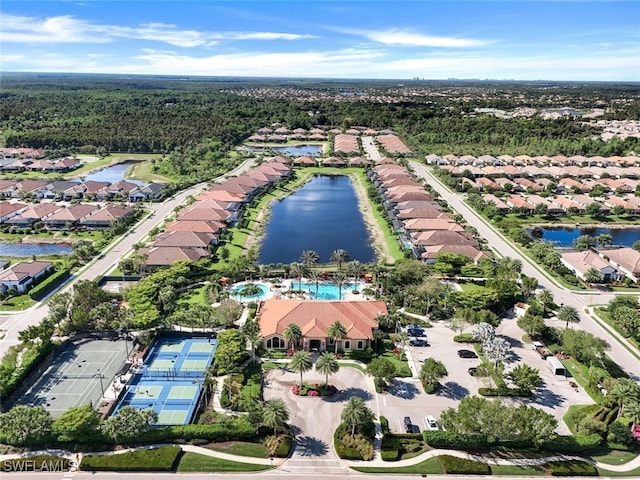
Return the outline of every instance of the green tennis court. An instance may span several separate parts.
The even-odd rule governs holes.
[[[183,348],[183,344],[181,343],[168,343],[162,345],[159,350],[159,354],[168,353],[173,353],[180,352]]]
[[[136,400],[141,400],[145,399],[149,400],[153,400],[157,399],[162,391],[163,386],[146,386],[146,385],[142,388],[138,388],[135,393],[134,398]]]
[[[207,353],[212,352],[215,350],[216,346],[215,344],[205,343],[192,343],[189,350],[189,353]]]
[[[176,410],[162,409],[158,416],[158,424],[165,425],[182,425],[188,423],[188,416],[192,413],[187,410]]]
[[[197,394],[198,390],[197,386],[181,386],[172,386],[166,400],[182,400],[193,401]]]
[[[153,361],[149,367],[149,370],[171,370],[175,365],[175,361],[164,359],[158,358]]]
[[[192,371],[200,371],[202,372],[206,370],[209,365],[209,359],[185,359],[182,364],[181,370]]]

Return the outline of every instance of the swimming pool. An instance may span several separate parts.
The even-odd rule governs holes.
[[[316,283],[301,282],[300,284],[296,281],[292,281],[290,289],[308,291],[312,299],[327,300],[336,300],[343,299],[346,293],[350,292],[355,289],[360,290],[360,285],[355,283],[348,283],[343,284],[340,292],[337,283],[319,283],[316,296]],[[338,297],[341,292],[341,298]]]
[[[239,300],[245,300],[249,301],[253,300],[264,299],[269,291],[269,286],[265,284],[256,282],[248,282],[246,283],[242,283],[237,285],[232,288],[232,293],[235,298]],[[241,295],[240,292],[249,285],[254,285],[260,289],[260,292],[250,295]]]

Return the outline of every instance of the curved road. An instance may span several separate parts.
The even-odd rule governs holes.
[[[587,309],[596,304],[607,304],[616,294],[603,294],[598,292],[576,293],[564,288],[551,279],[536,266],[530,259],[519,252],[495,229],[489,225],[471,208],[464,203],[462,195],[452,192],[437,179],[426,166],[415,161],[410,161],[409,164],[417,176],[427,181],[452,208],[463,216],[468,223],[478,230],[479,235],[487,240],[489,246],[501,256],[517,259],[522,262],[522,272],[528,276],[534,277],[539,281],[539,286],[550,291],[556,303],[573,306],[580,312],[581,320],[579,324],[580,328],[608,342],[611,348],[607,353],[610,358],[626,371],[628,375],[636,380],[640,380],[640,360],[619,343],[626,341],[613,331],[605,328],[586,313]]]
[[[175,207],[182,205],[189,196],[195,196],[207,188],[207,183],[201,183],[179,193],[161,203],[153,204],[147,206],[151,213],[130,230],[129,234],[116,239],[115,244],[112,243],[109,250],[104,252],[101,258],[96,259],[82,269],[66,283],[60,291],[70,290],[78,280],[94,280],[105,274],[117,264],[123,256],[133,249],[133,245],[143,240],[152,228],[161,224],[165,218],[172,214]],[[6,312],[0,315],[0,329],[4,332],[4,336],[0,342],[0,357],[6,354],[10,346],[18,344],[18,333],[31,325],[39,324],[48,312],[48,306],[44,301],[27,310],[19,312]],[[248,159],[235,169],[222,176],[216,178],[212,182],[218,182],[229,176],[234,176],[249,170],[253,165],[255,159]]]

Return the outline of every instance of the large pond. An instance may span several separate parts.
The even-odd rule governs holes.
[[[319,156],[322,152],[322,145],[314,145],[300,144],[302,145],[281,146],[259,147],[244,147],[245,151],[256,152],[265,152],[272,151],[278,154],[288,155],[296,157],[303,156]]]
[[[537,229],[530,229],[529,233],[533,238],[543,240],[554,244],[559,247],[572,247],[575,239],[583,235],[587,235],[594,237],[603,234],[610,234],[613,240],[612,245],[631,247],[635,241],[640,240],[640,228],[623,228],[619,229],[583,227],[584,228],[566,227],[542,227]]]
[[[59,255],[70,254],[72,251],[70,244],[58,243],[45,243],[41,244],[21,243],[0,243],[0,257],[10,256],[25,257],[45,255],[48,255],[61,254]]]
[[[279,263],[288,263],[299,261],[301,254],[304,250],[315,250],[319,255],[321,263],[328,263],[332,252],[337,249],[345,249],[352,259],[365,263],[374,261],[377,257],[359,207],[356,192],[348,176],[337,176],[315,175],[312,180],[284,199],[272,203],[271,217],[267,225],[258,260],[260,264]]]
[[[125,179],[125,174],[128,169],[137,162],[128,161],[104,168],[98,171],[85,176],[83,180],[87,181],[91,180],[91,181],[115,183],[124,179]],[[126,178],[127,181],[138,184],[142,184],[144,183],[134,179]]]

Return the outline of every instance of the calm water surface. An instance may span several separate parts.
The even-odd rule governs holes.
[[[284,146],[262,147],[245,147],[247,151],[256,152],[273,151],[277,153],[289,155],[297,157],[300,156],[312,156],[310,157],[319,156],[322,152],[322,145],[294,145],[292,146]]]
[[[582,235],[588,235],[593,237],[602,234],[610,234],[613,238],[613,245],[618,245],[630,247],[637,241],[640,240],[640,228],[608,229],[610,228],[584,228],[562,227],[544,227],[538,230],[529,229],[529,233],[533,238],[540,239],[554,244],[559,247],[572,247],[574,240]]]
[[[108,167],[88,175],[84,177],[85,181],[91,180],[92,181],[115,183],[122,180],[126,180],[133,183],[139,184],[143,184],[143,182],[133,179],[125,178],[125,172],[137,162],[124,162],[119,164]]]
[[[348,252],[352,260],[358,260],[364,263],[374,261],[376,257],[375,251],[358,205],[356,193],[349,177],[317,175],[294,193],[280,201],[273,202],[271,215],[260,251],[258,262],[262,264],[275,263],[290,263],[299,260],[301,253],[305,250],[314,250],[320,255],[320,263],[328,263],[333,250],[343,249]]]
[[[0,243],[0,257],[5,256],[15,256],[24,257],[36,255],[70,254],[72,250],[70,245],[61,243],[44,244]]]

